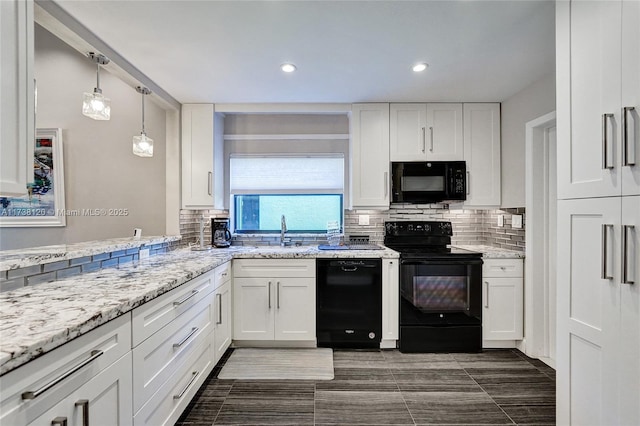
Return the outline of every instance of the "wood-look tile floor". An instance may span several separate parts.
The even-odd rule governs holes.
[[[555,371],[540,361],[531,359],[516,350],[488,350],[478,354],[403,354],[396,350],[334,350],[335,379],[330,381],[270,380],[221,380],[216,377],[229,356],[231,349],[216,367],[176,425],[181,426],[229,425],[481,425],[517,424],[522,425],[555,425]]]

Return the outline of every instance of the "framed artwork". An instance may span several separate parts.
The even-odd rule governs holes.
[[[51,128],[36,129],[36,135],[33,164],[33,182],[27,185],[27,195],[16,197],[0,197],[0,227],[50,227],[66,225],[66,216],[64,199],[63,146],[61,129]]]

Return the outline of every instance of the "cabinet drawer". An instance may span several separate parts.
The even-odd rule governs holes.
[[[138,411],[149,399],[166,381],[179,365],[181,365],[210,333],[212,329],[213,307],[210,295],[193,306],[172,322],[143,342],[133,350],[133,397],[134,413]]]
[[[315,259],[298,259],[294,260],[282,259],[242,259],[240,260],[234,260],[233,272],[235,277],[315,277]]]
[[[4,375],[0,383],[2,399],[0,411],[2,415],[0,423],[8,425],[29,423],[48,410],[131,350],[131,335],[130,314],[127,313],[56,349]],[[31,399],[23,399],[23,393],[36,391],[38,395]],[[47,390],[40,392],[46,385],[58,382]],[[68,372],[72,373],[63,379]]]
[[[153,397],[134,415],[134,426],[150,426],[173,425],[187,406],[214,366],[213,338],[210,334],[188,358],[183,365],[176,369],[174,373]]]
[[[231,279],[231,262],[227,262],[219,266],[214,269],[214,273],[215,277],[214,282],[215,282],[214,286],[216,289]]]
[[[483,267],[483,277],[523,277],[523,259],[485,259]]]
[[[173,320],[203,299],[207,297],[213,291],[214,285],[214,272],[210,271],[159,297],[137,308],[133,311],[132,322],[132,329],[133,347],[135,347]]]

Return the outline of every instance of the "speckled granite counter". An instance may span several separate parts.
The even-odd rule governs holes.
[[[398,258],[398,253],[389,249],[379,250],[322,251],[315,247],[233,247],[226,249],[214,249],[202,252],[181,249],[115,267],[75,276],[67,279],[22,288],[0,294],[0,376],[5,373],[129,311],[234,258],[251,258],[284,259],[330,257],[335,258]]]
[[[495,247],[486,245],[452,245],[455,247],[473,251],[480,252],[483,254],[483,258],[487,259],[496,258],[525,258],[525,253],[523,252]]]

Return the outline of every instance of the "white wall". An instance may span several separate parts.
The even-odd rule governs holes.
[[[123,217],[67,217],[67,227],[31,228],[0,228],[0,250],[131,236],[134,227],[143,228],[143,235],[160,235],[165,233],[165,199],[166,195],[165,166],[165,111],[146,99],[146,132],[154,141],[154,157],[143,158],[132,155],[132,137],[141,131],[141,96],[133,88],[105,71],[101,72],[101,87],[105,96],[112,100],[112,116],[110,121],[96,121],[81,115],[82,92],[94,90],[96,79],[95,64],[36,24],[35,69],[38,92],[37,127],[59,127],[63,129],[66,209],[127,208],[130,215]]]
[[[527,122],[555,110],[555,72],[549,74],[502,102],[501,115],[501,136],[502,144],[501,148],[502,168],[502,208],[525,207],[525,126]]]

